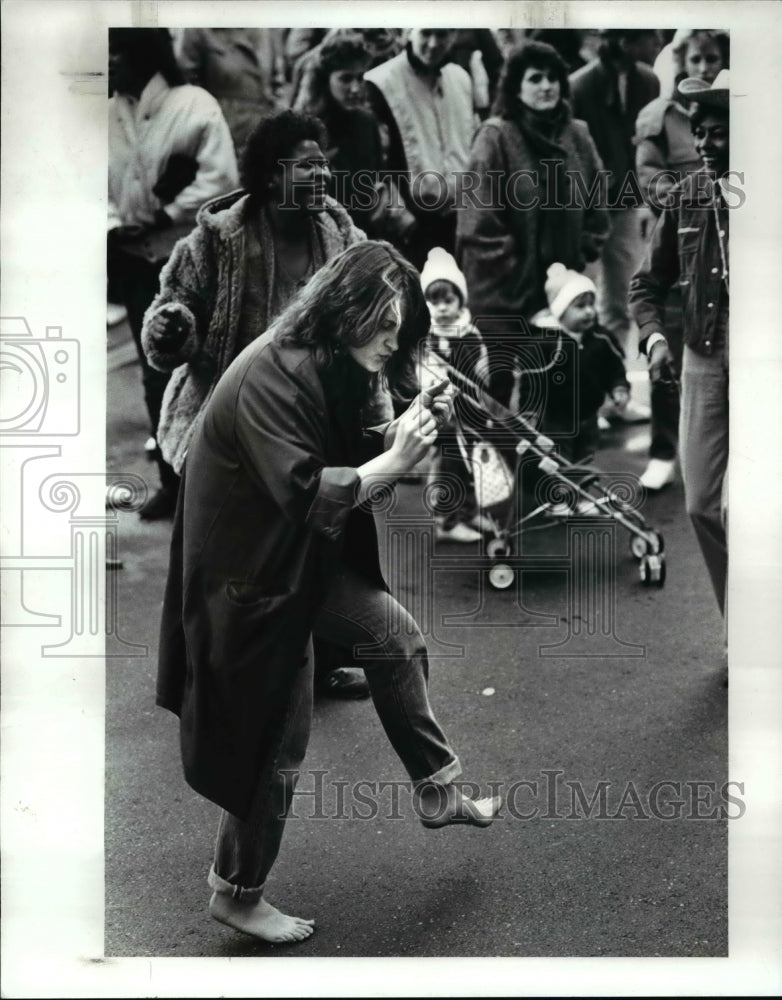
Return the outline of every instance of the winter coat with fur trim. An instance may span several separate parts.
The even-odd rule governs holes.
[[[180,474],[196,422],[221,375],[239,352],[238,338],[245,286],[248,195],[240,190],[206,203],[199,212],[195,230],[177,244],[161,275],[160,291],[146,313],[142,333],[142,342],[148,361],[156,369],[173,373],[165,392],[158,429],[158,443],[165,458]],[[329,260],[352,244],[366,239],[365,234],[354,226],[347,212],[333,199],[327,197],[325,211],[313,218],[314,233],[323,261]],[[275,284],[276,263],[273,240],[266,213],[260,212],[261,275],[257,283],[265,319],[256,333],[262,334],[274,318],[271,294]],[[185,337],[173,348],[155,335],[150,323],[162,306],[175,305],[185,325]]]

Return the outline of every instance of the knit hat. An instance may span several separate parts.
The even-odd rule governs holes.
[[[453,256],[442,247],[434,247],[429,252],[421,274],[421,284],[424,295],[432,283],[438,280],[445,280],[451,282],[461,293],[463,305],[467,303],[467,288],[466,281]]]
[[[549,310],[558,321],[575,298],[586,292],[596,293],[596,287],[592,280],[585,275],[575,271],[567,269],[562,263],[553,263],[547,270],[547,279],[544,287],[549,304]]]

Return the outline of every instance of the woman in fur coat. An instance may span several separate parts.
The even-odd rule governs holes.
[[[164,395],[158,429],[158,441],[163,455],[179,475],[195,428],[217,381],[238,354],[266,330],[294,296],[325,263],[347,247],[366,238],[342,207],[325,193],[330,179],[322,124],[312,117],[287,111],[263,121],[250,138],[243,161],[242,178],[244,188],[206,204],[199,214],[197,228],[176,246],[168,264],[162,272],[160,290],[145,317],[142,338],[148,361],[155,368],[172,373]],[[339,698],[369,697],[367,681],[348,651],[318,645],[318,693]]]
[[[347,212],[326,193],[330,175],[323,149],[325,142],[321,122],[308,116],[287,111],[261,122],[249,142],[242,168],[242,189],[207,203],[198,214],[196,229],[177,245],[161,276],[160,290],[146,314],[141,337],[147,358],[153,368],[172,373],[163,401],[158,438],[163,455],[179,474],[198,418],[219,377],[242,349],[263,333],[301,287],[332,257],[366,236],[354,226]]]

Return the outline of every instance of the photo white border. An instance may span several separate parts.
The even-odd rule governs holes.
[[[40,635],[22,628],[4,632],[2,728],[3,996],[25,997],[457,995],[468,996],[774,995],[780,993],[780,735],[782,563],[779,457],[782,453],[782,341],[776,296],[782,287],[780,187],[776,168],[782,161],[782,135],[776,110],[782,105],[782,6],[772,2],[521,2],[360,3],[156,2],[114,0],[7,0],[2,5],[2,316],[25,316],[36,337],[53,324],[81,342],[82,431],[77,441],[61,440],[64,472],[98,472],[105,449],[105,322],[106,30],[109,25],[185,27],[211,25],[303,26],[316,24],[591,27],[599,26],[726,27],[731,29],[732,166],[746,172],[747,203],[731,218],[731,448],[730,493],[731,578],[730,778],[745,783],[746,815],[730,826],[730,957],[726,959],[298,959],[294,968],[247,959],[103,959],[103,820],[104,684],[101,661],[40,658]],[[42,527],[41,552],[61,544]]]

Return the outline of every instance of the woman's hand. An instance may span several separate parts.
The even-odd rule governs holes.
[[[419,397],[423,406],[430,410],[435,420],[438,430],[447,425],[453,414],[455,389],[446,377],[438,383],[423,390]]]
[[[149,320],[148,329],[156,347],[160,350],[170,352],[177,350],[185,342],[188,332],[185,318],[175,304],[168,304],[160,307]]]
[[[398,467],[399,475],[408,472],[423,457],[437,438],[438,430],[437,422],[425,400],[425,392],[414,399],[408,408],[398,419],[394,440],[389,453]]]
[[[447,406],[450,415],[450,399],[446,390],[451,384],[445,379],[416,396],[407,409],[387,427],[385,437],[386,451],[358,467],[360,483],[355,502],[361,503],[370,498],[374,486],[379,482],[391,482],[410,471],[424,456],[436,440],[439,432],[438,422]]]

